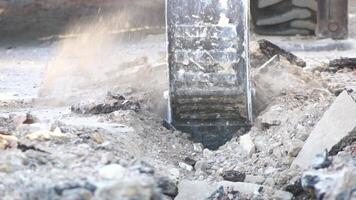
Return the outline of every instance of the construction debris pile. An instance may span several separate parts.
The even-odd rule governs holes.
[[[283,200],[299,199],[348,200],[356,199],[356,60],[354,55],[356,43],[353,39],[334,41],[327,39],[316,39],[312,36],[264,37],[252,34],[249,48],[245,46],[242,54],[248,59],[245,49],[250,51],[251,72],[253,123],[233,134],[231,139],[215,150],[206,148],[200,143],[193,142],[191,135],[179,131],[167,121],[169,78],[165,29],[163,0],[81,1],[64,0],[49,7],[49,1],[20,2],[20,16],[25,17],[24,23],[16,23],[15,33],[23,38],[32,38],[30,43],[15,38],[15,44],[7,44],[6,38],[12,38],[11,30],[4,29],[4,45],[0,45],[0,200],[199,200],[272,199]],[[234,58],[220,63],[223,69],[228,64],[233,71],[241,60],[236,58],[235,35],[224,38],[213,34],[207,38],[226,44],[219,47],[194,37],[201,28],[200,23],[187,34],[183,23],[179,37],[190,36],[186,42],[181,38],[174,42],[187,45],[196,40],[200,44],[190,46],[201,59],[215,59],[204,57],[199,45],[205,45],[208,49],[223,48]],[[6,1],[0,11],[1,23],[5,26],[21,19],[11,17],[18,12],[9,12],[16,1]],[[62,27],[46,16],[54,10],[62,14],[54,17],[58,20],[79,18],[78,26]],[[298,10],[313,11],[296,5],[300,1],[270,1],[266,4],[287,6],[289,2],[293,6],[292,15]],[[128,2],[127,8],[119,6],[120,15],[104,16],[105,10],[116,10],[112,3]],[[215,27],[212,31],[221,34],[236,34],[229,24],[223,31]],[[350,35],[355,35],[355,9],[351,15]],[[51,34],[41,34],[39,40],[31,34],[42,28]],[[219,16],[219,25],[230,22],[228,17],[223,14]],[[80,24],[89,21],[85,16],[99,17],[93,24]],[[230,74],[233,87],[240,77]],[[183,81],[178,83],[190,92],[190,85]],[[296,26],[304,20],[287,20]],[[103,1],[106,5],[102,11],[98,7]],[[205,88],[209,88],[211,83],[202,81]],[[188,56],[184,57],[189,63],[194,61]],[[29,26],[30,21],[36,21],[36,26]],[[135,13],[125,9],[135,7]],[[194,85],[200,81],[193,80],[190,84]],[[74,4],[76,9],[67,10]],[[217,84],[218,89],[226,86]],[[74,14],[70,18],[65,13]],[[178,69],[177,76],[183,74]],[[270,18],[278,21],[277,17]]]
[[[4,103],[0,119],[0,196],[4,199],[169,199],[313,199],[354,199],[355,195],[356,111],[355,92],[351,89],[349,79],[332,81],[330,77],[355,77],[354,71],[341,69],[336,72],[320,66],[303,68],[288,55],[273,56],[262,53],[267,49],[261,51],[257,43],[252,43],[251,49],[255,50],[252,55],[252,73],[255,91],[255,123],[247,133],[240,137],[235,137],[215,151],[204,148],[201,144],[191,142],[188,135],[162,126],[163,119],[150,111],[141,99],[136,98],[138,94],[134,92],[127,96],[113,90],[102,100],[82,101],[71,106],[57,107],[28,107],[26,103],[14,111]],[[255,64],[262,61],[269,61],[263,65]]]

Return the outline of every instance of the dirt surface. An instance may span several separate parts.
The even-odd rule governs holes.
[[[266,37],[253,35],[251,44],[252,64],[252,75],[258,75],[258,68],[266,59],[258,49],[256,41],[261,38],[268,39],[299,56],[307,62],[307,67],[302,68],[283,61],[276,74],[253,79],[257,93],[266,86],[257,81],[271,81],[269,87],[276,93],[266,106],[256,112],[255,123],[248,133],[254,145],[253,150],[247,152],[239,138],[235,138],[216,151],[204,150],[197,144],[193,144],[184,133],[167,129],[162,124],[167,108],[163,93],[168,89],[166,55],[166,35],[151,35],[140,40],[128,41],[124,38],[108,38],[95,29],[85,29],[89,35],[59,40],[38,41],[24,47],[15,42],[0,46],[0,199],[70,199],[68,195],[78,195],[83,200],[93,196],[97,199],[111,199],[101,196],[115,178],[121,181],[120,176],[112,173],[121,170],[105,170],[107,166],[116,167],[121,166],[131,172],[139,171],[141,175],[154,172],[154,178],[167,176],[176,183],[185,180],[198,180],[211,182],[223,180],[224,171],[237,170],[246,176],[245,181],[270,187],[275,191],[285,189],[287,185],[293,183],[301,177],[302,170],[291,168],[291,164],[316,124],[340,92],[346,89],[355,96],[356,86],[356,71],[347,68],[334,72],[328,70],[327,64],[329,59],[352,56],[356,48],[354,39],[355,33],[354,26],[350,26],[350,39],[341,41],[321,40],[311,37]],[[77,114],[70,111],[71,106],[79,103],[87,105],[97,104],[107,98],[107,92],[123,95],[127,100],[139,102],[140,110],[119,110],[106,114]],[[351,7],[351,25],[355,24],[355,7]],[[269,193],[254,196],[264,199],[272,199]],[[139,178],[138,183],[151,183],[146,178]],[[350,148],[345,152],[353,152]]]

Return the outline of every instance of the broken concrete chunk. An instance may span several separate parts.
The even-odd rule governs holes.
[[[184,180],[179,183],[178,188],[179,193],[175,199],[176,200],[202,200],[206,199],[217,189],[214,184],[211,184],[205,181],[188,181]]]
[[[303,146],[304,143],[300,140],[297,139],[293,140],[288,144],[289,149],[288,150],[288,155],[292,157],[296,157],[301,150]]]
[[[263,184],[263,183],[265,180],[265,178],[261,176],[246,175],[244,182],[258,184]]]
[[[256,148],[254,143],[252,139],[250,134],[246,134],[240,137],[240,145],[241,145],[243,150],[247,153],[248,156],[250,156],[254,153],[255,153]]]
[[[203,157],[207,159],[212,159],[215,155],[213,151],[212,153],[212,151],[208,149],[204,149],[203,152]]]
[[[271,57],[272,57],[276,55],[280,55],[284,57],[291,63],[301,67],[306,67],[306,62],[292,53],[286,50],[267,40],[263,39],[258,41],[261,50],[266,56]]]
[[[356,103],[346,92],[342,92],[337,98],[328,110],[324,114],[322,118],[315,127],[297,157],[292,164],[294,166],[298,166],[302,168],[308,168],[312,163],[312,161],[317,154],[322,153],[326,149],[330,149],[346,136],[352,131],[356,124]]]
[[[27,134],[26,137],[27,139],[34,140],[42,141],[54,139],[67,139],[68,137],[67,135],[61,132],[59,128],[57,128],[53,131],[46,130],[42,130]]]
[[[9,135],[6,135],[0,134],[0,150],[2,150],[10,148],[16,148],[18,144],[18,140],[17,137]]]
[[[90,136],[91,140],[98,144],[101,144],[105,142],[105,140],[103,134],[102,134],[98,132],[95,132],[91,135]]]
[[[202,152],[204,148],[202,144],[200,143],[194,143],[193,146],[194,151],[198,153],[201,153]]]
[[[110,180],[117,179],[122,179],[127,173],[127,169],[122,166],[118,164],[109,164],[111,165],[106,165],[98,170],[100,171],[98,172],[100,177],[106,179],[112,179]]]
[[[106,99],[102,102],[82,102],[78,104],[71,106],[71,111],[75,113],[82,114],[106,114],[114,112],[120,110],[131,110],[137,112],[139,111],[141,107],[139,103],[137,101],[127,100],[121,95],[114,95],[109,94],[108,99]]]
[[[292,199],[293,195],[291,193],[283,191],[274,191],[270,188],[255,184],[250,183],[222,181],[222,182],[211,183],[204,181],[181,181],[178,186],[179,191],[178,195],[174,200],[203,200],[208,199],[213,196],[218,191],[225,196],[226,192],[233,191],[240,194],[249,199],[253,197],[259,197],[263,199],[264,192],[269,192],[273,195],[274,199],[281,199],[285,200]]]
[[[173,181],[166,177],[160,177],[157,181],[158,187],[161,189],[162,193],[171,197],[176,197],[178,193],[178,188],[175,181]]]
[[[193,171],[193,166],[192,166],[188,164],[183,162],[179,162],[179,167],[185,170],[189,171]]]
[[[281,108],[274,106],[273,106],[266,112],[262,114],[259,118],[260,125],[262,129],[267,129],[273,126],[278,126],[282,123],[281,122],[280,116]]]
[[[208,172],[206,171],[212,167],[207,163],[208,162],[203,161],[197,161],[194,167],[196,170],[196,171],[201,172]]]
[[[104,183],[102,185],[98,185],[98,189],[95,191],[95,195],[93,199],[99,200],[112,200],[116,199],[121,200],[128,199],[151,200],[160,200],[161,194],[157,189],[154,181],[152,177],[141,175],[139,176],[133,176],[127,177]]]

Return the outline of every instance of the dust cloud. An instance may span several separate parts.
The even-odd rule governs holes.
[[[147,24],[147,19],[140,25],[137,19],[132,20],[133,16],[137,16],[134,9],[129,10],[121,10],[117,13],[101,14],[84,24],[74,24],[68,28],[66,32],[57,37],[56,46],[56,52],[47,65],[44,75],[39,94],[41,101],[49,105],[68,105],[82,101],[101,99],[109,92],[115,91],[125,93],[144,102],[147,107],[158,114],[162,115],[166,106],[163,97],[163,93],[168,87],[168,80],[165,47],[165,37],[163,34],[152,36],[148,36],[150,28]],[[152,26],[156,32],[158,26]],[[129,23],[134,21],[134,25]]]

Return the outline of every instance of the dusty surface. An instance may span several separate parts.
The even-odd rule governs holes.
[[[354,70],[345,69],[334,72],[328,71],[326,63],[330,59],[353,55],[355,30],[351,29],[350,40],[330,43],[348,47],[343,50],[312,50],[315,46],[328,44],[328,40],[319,40],[315,42],[314,38],[291,37],[287,38],[268,38],[306,60],[308,66],[303,69],[284,62],[277,76],[264,77],[263,81],[273,81],[274,89],[279,92],[256,117],[256,122],[248,133],[254,146],[250,152],[237,137],[216,151],[203,150],[194,147],[185,134],[170,131],[162,126],[166,105],[162,94],[168,87],[167,76],[165,35],[150,36],[142,40],[128,42],[121,40],[102,38],[100,32],[91,33],[87,38],[72,38],[67,40],[36,42],[30,46],[8,44],[0,47],[0,149],[0,199],[67,199],[60,191],[52,195],[53,189],[64,184],[80,184],[89,183],[100,189],[87,195],[96,195],[96,199],[102,199],[102,192],[112,175],[101,172],[105,166],[116,164],[135,171],[135,167],[142,168],[153,168],[157,177],[166,176],[173,180],[189,180],[220,181],[225,170],[236,170],[246,175],[245,181],[268,186],[276,190],[284,189],[289,184],[300,178],[302,171],[289,167],[316,124],[339,93],[346,88],[352,96],[356,87],[356,74]],[[70,105],[82,102],[96,102],[105,98],[107,92],[119,93],[140,103],[141,109],[137,112],[130,110],[120,110],[109,114],[91,115],[81,115],[70,112]],[[259,67],[261,54],[252,41],[253,72]],[[186,156],[197,161],[194,168],[187,163]],[[29,121],[26,117],[26,113],[30,113],[35,119]],[[263,196],[257,196],[266,199],[271,198],[267,193]],[[355,21],[355,15],[351,14],[352,25]],[[253,36],[254,41],[263,37]],[[144,178],[138,181],[144,182]]]

